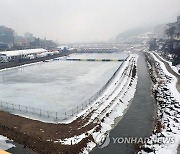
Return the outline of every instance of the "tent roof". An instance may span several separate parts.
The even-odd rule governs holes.
[[[39,49],[31,49],[21,50],[7,51],[0,52],[0,54],[5,54],[7,56],[13,56],[24,55],[38,53],[47,52],[47,50],[42,48],[37,48]]]

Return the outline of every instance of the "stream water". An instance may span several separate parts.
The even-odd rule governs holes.
[[[145,61],[145,58],[144,53],[138,53],[139,56],[138,61],[137,68],[138,66],[138,79],[137,90],[136,90],[134,98],[127,112],[123,117],[111,131],[109,137],[110,137],[110,141],[109,145],[103,148],[96,148],[90,153],[93,154],[134,154],[135,152],[135,145],[133,144],[127,144],[115,142],[114,141],[115,138],[120,138],[120,142],[126,137],[134,137],[132,138],[138,137],[136,138],[143,137],[148,137],[151,133],[153,126],[153,119],[155,106],[155,102],[152,96],[151,95],[151,82],[149,74],[147,65]]]

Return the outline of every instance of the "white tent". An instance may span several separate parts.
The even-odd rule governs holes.
[[[24,55],[35,54],[46,52],[48,51],[42,48],[37,48],[39,49],[32,49],[20,50],[8,51],[0,52],[0,54],[6,55],[7,57],[16,56]]]
[[[21,50],[7,51],[0,52],[0,56],[2,60],[3,58],[3,61],[7,61],[13,58],[15,59],[15,57],[22,57],[20,58],[24,57],[28,57],[30,55],[35,55],[43,53],[48,52],[48,51],[42,48],[37,48],[39,49],[31,49]]]

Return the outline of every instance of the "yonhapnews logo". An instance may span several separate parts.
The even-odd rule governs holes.
[[[97,135],[96,138],[96,143],[98,148],[103,148],[109,145],[110,141],[109,134],[109,132],[105,132],[107,133]]]
[[[163,144],[171,144],[175,143],[175,138],[173,137],[164,137],[152,138],[154,139],[147,137],[112,137],[112,143],[115,144],[141,144],[139,143],[144,144],[148,144],[146,143],[152,144],[154,141],[154,143]],[[109,145],[110,141],[109,132],[105,132],[107,133],[97,135],[95,139],[97,147],[99,148],[103,148]]]

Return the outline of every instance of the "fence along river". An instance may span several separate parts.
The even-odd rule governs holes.
[[[100,90],[93,95],[93,96],[83,103],[81,105],[77,106],[70,110],[62,113],[48,110],[43,110],[39,108],[30,107],[30,106],[19,105],[7,102],[0,101],[0,110],[14,114],[15,114],[27,117],[44,121],[53,122],[57,122],[68,119],[69,118],[77,114],[81,111],[85,109],[101,95],[115,77],[120,69],[123,63],[121,63],[117,70],[116,70],[112,76]],[[129,58],[127,57],[124,61],[125,61]]]

